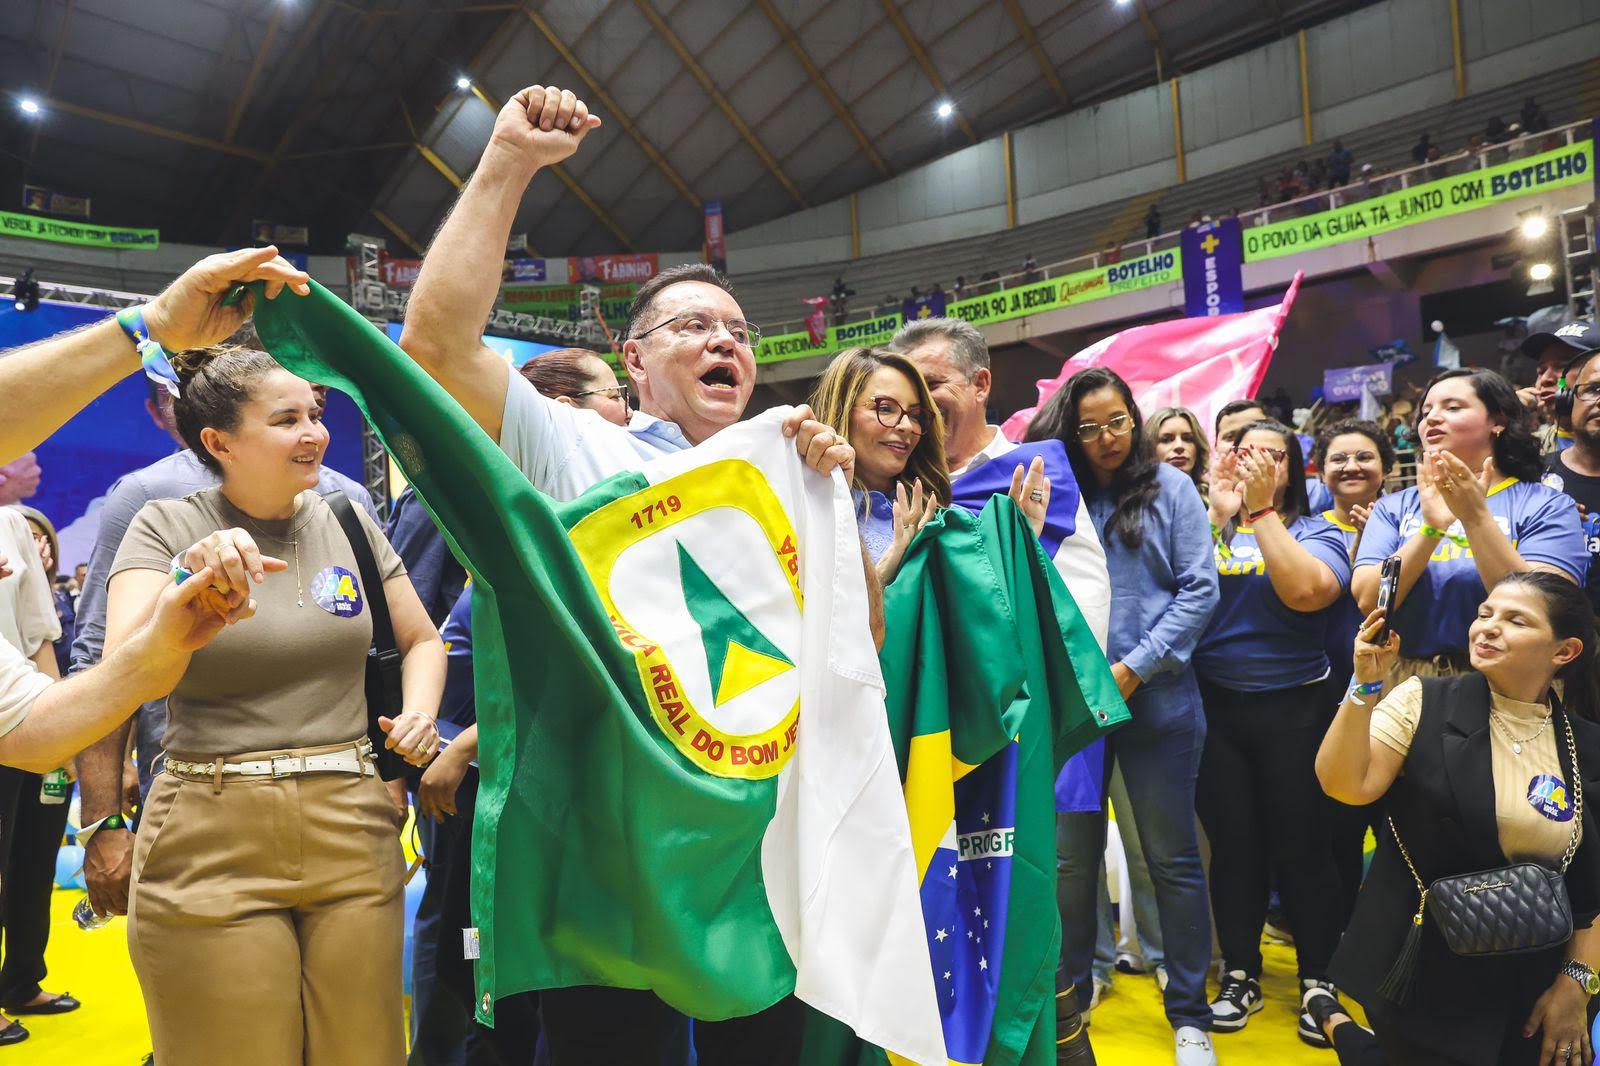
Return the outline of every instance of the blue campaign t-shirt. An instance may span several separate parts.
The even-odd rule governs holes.
[[[439,719],[463,727],[472,725],[476,722],[472,648],[472,590],[470,586],[460,593],[441,628],[440,635],[447,650],[447,666],[446,681],[440,704]]]
[[[1202,679],[1238,691],[1268,691],[1290,688],[1316,681],[1329,674],[1329,662],[1326,650],[1329,609],[1301,613],[1284,604],[1273,589],[1252,528],[1238,527],[1225,554],[1220,543],[1214,550],[1219,577],[1219,604],[1194,654],[1195,671]],[[1340,531],[1319,514],[1298,519],[1288,531],[1314,558],[1328,566],[1343,590],[1348,588],[1351,571],[1347,547]]]
[[[1421,658],[1466,651],[1468,630],[1486,593],[1470,548],[1440,537],[1421,576],[1394,613],[1391,624],[1401,637],[1400,655]],[[1497,525],[1524,561],[1555,566],[1582,584],[1587,572],[1587,547],[1572,499],[1545,485],[1508,478],[1488,491],[1486,504]],[[1423,523],[1418,490],[1414,487],[1381,498],[1374,507],[1360,544],[1355,566],[1379,565],[1419,531]],[[1445,531],[1454,537],[1465,534],[1459,520]]]
[[[1343,680],[1353,673],[1353,648],[1355,636],[1364,617],[1348,587],[1328,610],[1326,647],[1332,676]],[[1354,526],[1341,522],[1333,509],[1322,512],[1322,517],[1339,531],[1348,558],[1359,537],[1359,530]]]

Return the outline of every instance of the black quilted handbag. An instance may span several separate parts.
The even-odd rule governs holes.
[[[1571,906],[1564,879],[1582,837],[1582,786],[1573,734],[1565,713],[1561,717],[1571,762],[1574,811],[1572,835],[1558,871],[1529,861],[1472,873],[1442,877],[1425,887],[1390,817],[1387,822],[1420,894],[1419,906],[1400,955],[1378,993],[1401,1004],[1409,997],[1425,912],[1432,916],[1451,952],[1465,957],[1509,955],[1535,952],[1566,944],[1573,932]]]

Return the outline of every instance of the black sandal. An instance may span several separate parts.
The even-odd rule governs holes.
[[[55,1015],[68,1013],[79,1009],[82,1003],[68,993],[63,993],[42,1004],[11,1007],[4,1008],[7,1013],[14,1015]]]

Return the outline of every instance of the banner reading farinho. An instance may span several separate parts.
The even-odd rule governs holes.
[[[71,222],[8,212],[0,212],[0,235],[45,240],[83,246],[153,250],[159,246],[159,231],[154,229],[139,229],[98,226],[85,223]]]
[[[1245,262],[1252,262],[1326,247],[1483,207],[1494,203],[1590,181],[1594,170],[1594,143],[1591,139],[1522,159],[1435,180],[1307,216],[1250,228],[1244,231]]]

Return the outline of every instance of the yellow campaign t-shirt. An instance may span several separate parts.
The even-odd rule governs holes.
[[[1488,722],[1496,817],[1501,848],[1510,862],[1535,861],[1554,867],[1564,854],[1572,836],[1574,810],[1569,785],[1556,745],[1566,743],[1560,721],[1552,719],[1540,732],[1540,723],[1551,713],[1547,705],[1520,702],[1491,692],[1492,710],[1506,728]],[[1373,709],[1370,735],[1403,756],[1408,754],[1422,707],[1422,680],[1413,676],[1396,687]],[[1520,754],[1504,732],[1508,731],[1520,741]]]

